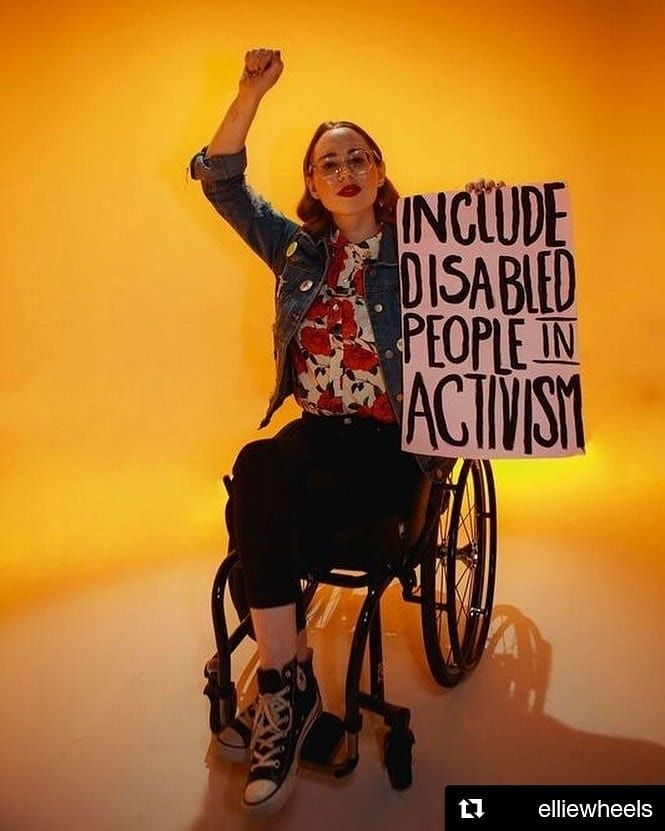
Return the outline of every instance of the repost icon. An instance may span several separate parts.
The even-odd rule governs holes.
[[[483,804],[483,800],[479,798],[469,798],[467,799],[463,799],[458,803],[460,807],[460,815],[462,819],[479,819],[484,815]]]

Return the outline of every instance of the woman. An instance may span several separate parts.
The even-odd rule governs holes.
[[[259,654],[258,697],[219,738],[228,755],[251,757],[243,804],[253,812],[267,812],[282,805],[294,787],[301,744],[322,708],[307,641],[298,575],[314,566],[358,566],[358,552],[377,550],[372,535],[380,537],[382,557],[400,555],[399,523],[410,514],[420,484],[420,506],[426,499],[431,477],[446,478],[454,460],[416,456],[400,451],[400,426],[402,401],[400,307],[394,221],[398,194],[388,179],[380,148],[362,128],[349,122],[328,122],[318,127],[306,152],[303,169],[306,190],[297,208],[302,226],[284,217],[253,191],[245,181],[245,140],[263,95],[276,83],[284,69],[279,50],[258,49],[247,52],[238,94],[211,141],[190,162],[191,177],[201,180],[205,196],[276,274],[275,352],[277,381],[262,427],[290,393],[294,395],[304,414],[272,438],[250,443],[241,451],[233,467],[232,532],[240,556]],[[485,187],[483,180],[468,190]]]

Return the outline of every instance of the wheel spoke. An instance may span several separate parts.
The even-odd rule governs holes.
[[[460,527],[463,528],[468,541],[474,541],[476,537],[475,535],[476,525],[476,505],[475,500],[469,511],[464,516],[460,516]],[[473,511],[473,515],[469,518],[471,511]]]
[[[458,587],[461,582],[462,576],[456,585],[456,595],[459,599],[459,611],[457,614],[456,618],[458,625],[463,614],[467,622],[469,615],[467,606],[468,608],[469,593],[472,583],[472,579],[467,579],[465,588],[463,593],[458,592]],[[465,570],[466,577],[470,574],[469,570]]]

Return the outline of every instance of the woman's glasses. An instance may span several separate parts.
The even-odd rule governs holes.
[[[358,149],[350,152],[345,159],[341,159],[335,156],[327,156],[317,162],[310,164],[310,172],[315,169],[324,179],[331,180],[337,178],[341,179],[343,170],[346,169],[351,175],[358,176],[363,176],[367,174],[370,168],[374,163],[374,159],[370,153],[363,149]]]

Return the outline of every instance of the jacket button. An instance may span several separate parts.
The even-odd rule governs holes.
[[[392,350],[388,349],[385,353],[385,356],[390,359],[391,358],[394,356],[394,352]]]
[[[396,347],[401,353],[403,350],[403,342],[402,338],[399,338],[396,343]]]
[[[396,400],[400,403],[403,399],[403,395],[402,393],[398,393],[396,396]]]
[[[308,279],[309,280],[305,280],[300,284],[299,288],[301,292],[305,292],[310,290],[311,289],[313,285],[313,281]]]
[[[295,252],[297,250],[298,244],[296,241],[292,241],[289,245],[286,250],[286,256],[287,258],[292,256]]]
[[[374,310],[379,313],[383,311],[383,306],[381,303],[377,303],[374,307]]]

